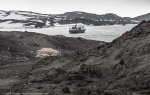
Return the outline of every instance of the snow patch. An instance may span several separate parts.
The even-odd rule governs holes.
[[[77,23],[69,24],[63,24],[55,23],[54,25],[57,27],[67,27],[70,26],[68,27],[75,26],[76,24]],[[85,25],[82,23],[78,23],[77,25]]]
[[[33,15],[31,16],[35,15],[39,15],[40,14],[36,13],[30,11],[28,12],[19,11],[16,13],[23,15]]]
[[[31,21],[42,22],[43,24],[43,21],[42,20],[38,20],[34,19],[36,20],[29,20]]]
[[[0,19],[14,19],[21,20],[25,20],[29,18],[30,18],[32,17],[28,17],[18,14],[17,14],[13,12],[14,13],[9,13],[11,14],[7,16]]]
[[[54,21],[58,21],[62,20],[62,18],[55,18]]]
[[[75,12],[78,14],[83,14],[80,12]]]
[[[135,22],[140,22],[142,21],[132,20],[130,21]]]
[[[93,20],[96,21],[100,21],[98,20]]]
[[[2,18],[6,16],[5,12],[4,11],[0,11],[0,18]]]
[[[19,23],[11,23],[11,21],[8,21],[0,23],[0,27],[1,29],[6,28],[16,28],[23,27],[23,24]]]
[[[46,21],[46,25],[49,26],[50,25],[50,21]]]

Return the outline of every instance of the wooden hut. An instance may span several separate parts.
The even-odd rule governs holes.
[[[50,48],[43,48],[39,50],[38,49],[36,53],[36,57],[41,57],[42,58],[48,56],[61,56],[61,52],[57,50]]]

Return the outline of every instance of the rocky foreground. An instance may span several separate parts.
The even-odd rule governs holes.
[[[1,53],[1,55],[5,55],[4,59],[1,59],[1,64],[4,64],[0,71],[1,71],[0,90],[1,94],[7,94],[11,93],[14,94],[16,93],[32,95],[34,93],[40,93],[43,95],[150,95],[150,47],[150,21],[142,21],[141,23],[125,33],[120,37],[116,39],[110,43],[99,42],[93,41],[89,41],[79,38],[75,39],[71,38],[66,38],[62,36],[48,36],[40,34],[31,33],[13,32],[8,36],[9,33],[1,32],[1,39],[7,44],[1,46],[1,51],[6,51]],[[64,55],[60,57],[48,57],[41,59],[34,58],[34,51],[43,46],[52,47],[62,51]],[[17,63],[15,59],[14,65],[6,66],[5,61],[7,60],[13,60],[9,64],[13,62],[15,58],[18,60]],[[6,45],[12,46],[14,49],[6,47]],[[18,49],[20,51],[14,51]],[[21,63],[26,65],[20,65]],[[14,70],[11,68],[15,68]],[[8,40],[13,39],[15,40]],[[23,68],[20,70],[18,69]]]
[[[56,36],[50,36],[42,34],[27,32],[28,31],[22,32],[14,31],[12,32],[0,31],[0,89],[8,89],[8,88],[21,80],[20,75],[26,75],[23,73],[29,72],[32,68],[32,67],[37,61],[41,60],[40,58],[36,58],[36,51],[42,48],[46,48],[49,47],[58,50],[62,53],[62,56],[68,56],[81,53],[85,51],[91,50],[96,47],[100,45],[105,44],[105,42],[95,41],[91,40],[87,40],[80,38],[65,37],[60,35]]]

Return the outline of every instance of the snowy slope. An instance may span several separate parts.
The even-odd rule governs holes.
[[[6,11],[4,11],[0,10],[0,19],[6,16]]]
[[[21,28],[22,27],[23,29],[23,24],[19,23],[11,23],[11,21],[8,21],[0,23],[0,27],[1,29],[4,28]]]
[[[0,28],[22,28],[26,27],[31,28],[39,28],[48,27],[52,25],[53,25],[53,20],[50,15],[46,14],[42,14],[29,11],[4,11],[0,10]]]
[[[24,15],[36,15],[45,16],[49,16],[49,14],[42,14],[34,12],[28,11],[17,11],[17,13]]]
[[[17,14],[13,12],[13,13],[8,14],[10,15],[5,16],[1,15],[0,19],[12,19],[21,20],[25,20],[31,17],[24,16],[19,14]],[[2,18],[2,16],[3,16],[3,17]]]

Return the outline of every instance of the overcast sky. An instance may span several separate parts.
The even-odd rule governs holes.
[[[59,14],[67,12],[76,11],[81,11],[98,14],[113,13],[114,13],[120,16],[125,17],[133,17],[141,15],[148,13],[150,13],[150,0],[0,0],[0,10],[7,10],[5,11],[15,10],[30,11],[42,13],[51,14]]]

